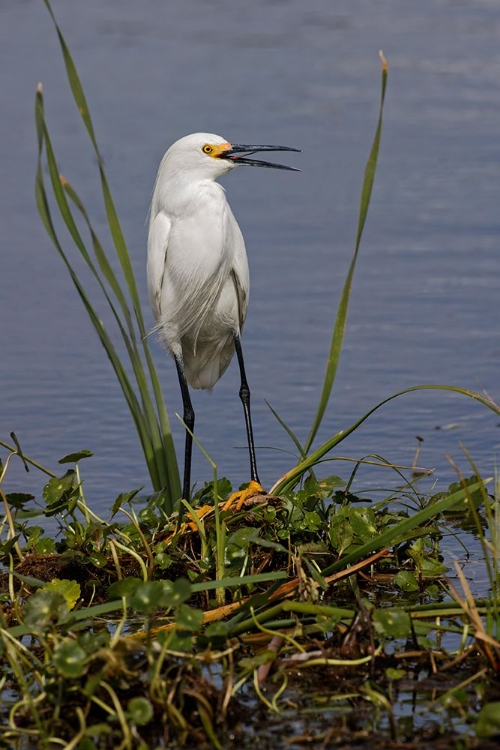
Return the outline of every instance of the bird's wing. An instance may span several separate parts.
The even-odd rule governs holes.
[[[240,332],[242,329],[247,313],[249,297],[249,273],[247,256],[243,237],[238,225],[233,216],[232,225],[232,230],[233,234],[232,239],[234,253],[231,273],[237,294]]]
[[[156,321],[159,321],[161,314],[161,294],[165,269],[169,236],[172,224],[167,215],[161,210],[150,222],[148,241],[147,274],[147,281],[149,298],[152,311]]]
[[[241,280],[233,267],[231,272],[232,278],[236,290],[238,303],[238,319],[240,332],[241,332],[246,316],[248,305],[248,291],[242,287]]]

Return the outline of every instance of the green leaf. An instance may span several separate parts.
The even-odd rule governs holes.
[[[35,549],[36,553],[41,555],[52,554],[55,549],[55,539],[43,537],[37,541],[35,545]]]
[[[93,452],[84,449],[78,452],[72,453],[67,455],[60,459],[58,463],[61,464],[72,463],[76,463],[81,460],[89,457],[93,456]]]
[[[145,614],[151,614],[161,607],[163,604],[164,589],[160,581],[144,581],[139,584],[127,600],[127,603],[138,611]]]
[[[5,542],[0,543],[0,560],[7,562],[15,547],[15,546],[19,539],[19,535],[15,535],[10,539]]]
[[[344,554],[349,548],[353,542],[354,538],[354,534],[350,518],[344,514],[338,513],[330,521],[329,535],[331,544],[333,548],[340,555]]]
[[[169,606],[176,606],[188,600],[195,588],[186,579],[180,578],[173,583],[171,595],[169,597]]]
[[[402,609],[394,608],[389,609],[379,609],[374,612],[373,617],[373,622],[376,632],[384,637],[395,638],[405,638],[411,633],[411,623],[409,614]]]
[[[166,553],[161,552],[154,555],[155,565],[157,566],[162,570],[166,570],[172,563],[172,558]]]
[[[131,721],[138,726],[143,726],[147,724],[152,720],[154,713],[152,705],[150,701],[143,697],[134,697],[128,701],[127,708],[127,713]]]
[[[24,623],[35,632],[39,632],[44,630],[52,624],[56,623],[68,613],[68,607],[66,601],[63,595],[56,591],[39,591],[28,598],[24,607]]]
[[[406,672],[404,669],[390,668],[390,667],[385,670],[386,677],[391,681],[400,680],[406,676]]]
[[[204,616],[203,611],[190,607],[186,604],[182,604],[177,607],[175,616],[176,624],[183,629],[190,631],[190,632],[197,631],[201,628]]]
[[[500,702],[492,702],[485,705],[480,712],[476,723],[475,730],[477,736],[482,739],[500,737]]]
[[[407,534],[409,531],[417,528],[428,521],[429,519],[437,516],[457,503],[461,502],[464,496],[464,489],[442,499],[435,504],[429,505],[408,518],[403,519],[403,520],[378,534],[360,547],[333,564],[328,566],[321,572],[325,577],[337,571],[348,567],[369,554],[374,551],[390,545],[394,545],[400,536]]]
[[[9,493],[5,495],[9,505],[10,506],[17,509],[22,508],[25,504],[35,499],[35,496],[27,493]],[[1,466],[0,471],[1,473]]]
[[[69,470],[66,474],[61,477],[54,477],[45,485],[42,491],[42,497],[46,500],[47,509],[44,514],[49,517],[65,510],[69,512],[73,511],[78,499],[78,480],[74,470]]]
[[[102,553],[98,551],[94,550],[88,555],[88,559],[95,567],[100,568],[104,568],[108,564],[108,560],[106,556]]]
[[[125,493],[121,493],[118,495],[111,508],[111,513],[113,517],[123,505],[130,503],[133,498],[143,489],[143,486],[130,492]]]
[[[400,571],[393,579],[395,585],[396,585],[402,590],[406,592],[418,591],[420,588],[419,584],[414,573],[410,571]]]
[[[322,520],[318,513],[314,511],[308,511],[304,513],[303,519],[298,523],[298,529],[306,531],[316,532],[322,525]]]
[[[426,557],[421,560],[420,571],[424,578],[428,578],[437,577],[443,575],[449,569],[446,565],[442,563],[437,560],[430,557]]]
[[[81,594],[81,588],[79,583],[75,580],[61,579],[52,579],[50,582],[45,584],[43,588],[44,591],[51,591],[59,593],[64,597],[68,608],[70,610],[74,608]]]
[[[143,582],[142,579],[134,577],[129,577],[125,579],[113,582],[108,589],[108,600],[111,601],[125,597],[131,597],[139,585]]]
[[[70,679],[74,679],[82,675],[87,654],[74,640],[69,639],[57,644],[54,650],[54,664],[61,675]]]
[[[183,579],[180,579],[174,583],[167,581],[142,581],[136,585],[133,591],[127,599],[127,604],[146,614],[151,614],[159,608],[167,608],[176,607],[191,595],[191,588],[188,582]]]
[[[48,505],[53,505],[58,502],[67,493],[75,488],[76,476],[75,472],[73,470],[69,470],[66,474],[61,477],[52,478],[44,487],[42,491],[42,495]]]

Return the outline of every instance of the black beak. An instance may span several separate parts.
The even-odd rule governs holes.
[[[227,159],[239,165],[245,165],[272,168],[293,171],[301,171],[300,169],[261,160],[257,160],[243,157],[242,154],[252,155],[258,152],[267,151],[276,151],[301,152],[300,149],[282,146],[264,145],[243,145],[232,145],[231,149],[220,154],[219,158]]]

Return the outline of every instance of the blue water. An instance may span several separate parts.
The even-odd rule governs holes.
[[[163,3],[159,0],[69,3],[58,0],[53,5],[80,71],[150,325],[145,288],[146,216],[157,167],[164,151],[176,138],[199,129],[218,133],[235,142],[279,143],[304,149],[288,159],[302,174],[240,169],[223,181],[246,239],[251,271],[251,305],[243,338],[258,445],[293,450],[291,443],[266,406],[267,399],[302,440],[307,435],[319,396],[336,308],[353,247],[362,175],[375,128],[380,90],[379,48],[389,61],[389,79],[380,162],[354,283],[344,349],[333,398],[318,440],[354,422],[373,405],[398,390],[420,383],[446,383],[486,391],[499,402],[499,239],[500,9],[495,1],[420,3],[300,0],[235,4],[224,0]],[[60,456],[85,447],[96,454],[82,465],[87,502],[99,511],[107,508],[119,492],[149,484],[134,429],[111,369],[64,268],[41,225],[34,205],[35,140],[33,108],[36,83],[43,81],[48,120],[61,169],[81,194],[103,239],[109,244],[95,163],[69,93],[57,40],[42,0],[4,0],[0,5],[0,86],[2,101],[0,216],[2,231],[0,290],[2,333],[0,364],[0,440],[16,431],[26,454],[53,470]],[[447,453],[469,474],[460,444],[464,444],[485,476],[492,474],[500,452],[500,419],[481,406],[454,395],[426,392],[404,396],[379,410],[335,454],[356,457],[375,452],[394,462],[411,465],[419,436],[423,438],[420,466],[435,467],[440,489],[456,477]],[[238,370],[235,362],[211,395],[195,393],[198,438],[235,486],[249,479],[241,407],[238,398]],[[268,487],[295,462],[288,453],[260,448],[260,478]],[[171,417],[181,406],[173,361],[154,344]],[[17,464],[10,465],[4,488],[39,492],[43,478]],[[357,488],[395,486],[398,478],[388,470],[366,468],[358,475]],[[192,477],[200,482],[211,476],[206,460],[196,450]],[[327,471],[347,477],[351,466],[335,462]],[[176,437],[182,443],[182,427],[175,425]]]

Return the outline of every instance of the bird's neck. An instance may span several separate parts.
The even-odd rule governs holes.
[[[155,213],[164,211],[172,215],[181,215],[186,216],[192,212],[198,212],[201,206],[208,205],[213,201],[225,201],[225,192],[223,187],[212,179],[186,180],[180,176],[176,179],[160,183],[155,191],[153,202],[156,209]]]

